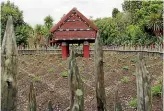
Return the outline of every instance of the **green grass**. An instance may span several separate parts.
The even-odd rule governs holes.
[[[132,75],[135,76],[136,76],[136,72],[133,72]]]
[[[65,71],[61,73],[61,76],[64,77],[68,77],[68,73],[69,72]]]
[[[63,63],[59,63],[58,66],[61,66],[62,64]]]
[[[47,71],[51,72],[54,72],[54,68],[51,68]]]
[[[129,67],[127,66],[123,66],[122,68],[127,71],[128,69],[129,71]]]
[[[162,85],[160,84],[159,84],[155,85],[155,86],[151,88],[152,94],[154,96],[158,96],[162,94]]]
[[[131,61],[131,62],[136,63],[137,61],[137,59],[136,58],[132,58]]]
[[[83,76],[81,76],[82,81],[85,81],[89,79]]]
[[[40,77],[38,76],[36,76],[32,78],[32,81],[36,82],[40,81]]]
[[[121,80],[121,82],[126,83],[130,81],[129,78],[130,77],[124,76],[123,77]]]
[[[84,69],[83,68],[79,68],[79,72],[83,72]]]
[[[108,62],[106,65],[107,67],[111,67],[111,66]]]
[[[137,98],[133,98],[129,101],[128,105],[132,107],[137,107]]]

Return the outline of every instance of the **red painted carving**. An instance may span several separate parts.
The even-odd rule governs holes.
[[[87,29],[88,27],[84,22],[80,21],[76,21],[74,22],[67,22],[63,25],[60,27],[63,29]]]
[[[95,38],[96,34],[96,32],[94,31],[65,31],[61,32],[59,31],[54,33],[57,33],[55,34],[55,38],[59,39],[63,39],[66,38],[64,39],[77,38]]]

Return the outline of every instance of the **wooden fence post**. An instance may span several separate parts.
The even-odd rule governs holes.
[[[36,99],[35,90],[33,84],[33,82],[31,82],[30,85],[29,98],[29,111],[36,111]]]
[[[164,111],[164,72],[163,75],[163,94],[162,92],[163,100],[163,111]],[[164,66],[163,64],[163,68],[164,70]],[[163,58],[161,59],[164,59],[164,55]]]
[[[18,60],[17,55],[18,57],[18,51],[17,49],[15,37],[13,25],[12,16],[9,16],[8,19],[6,27],[5,34],[3,39],[2,48],[2,53],[1,51],[2,57],[2,61],[1,65],[2,69],[1,80],[1,110],[4,111],[16,111],[17,97],[17,81],[16,77],[18,69]]]
[[[53,111],[52,102],[50,100],[48,103],[48,111]]]
[[[97,107],[98,111],[104,111],[108,110],[106,108],[105,91],[104,84],[104,79],[103,64],[103,52],[101,42],[102,42],[100,36],[99,32],[97,32],[97,35],[95,43],[95,56],[94,54],[95,58],[94,56],[95,65],[95,69],[96,85],[96,93],[97,103]]]
[[[69,67],[68,74],[69,72],[69,77],[68,81],[70,89],[70,105],[68,109],[67,107],[67,110],[74,111],[84,111],[84,95],[83,82],[80,76],[77,64],[76,63],[76,59],[75,54],[73,49],[72,48],[70,55],[69,63]]]
[[[118,87],[116,87],[115,94],[114,109],[114,111],[122,111],[122,108],[120,100],[118,94]]]
[[[137,111],[152,111],[152,103],[151,88],[151,78],[149,73],[146,68],[145,62],[143,58],[143,53],[138,53],[138,58],[136,66],[136,75],[137,91]]]

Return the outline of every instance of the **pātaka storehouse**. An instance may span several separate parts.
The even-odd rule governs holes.
[[[61,19],[56,25],[51,28],[50,32],[53,33],[53,42],[61,44],[62,50],[62,56],[63,58],[67,58],[69,55],[69,44],[75,44],[73,43],[79,44],[83,43],[83,56],[86,58],[88,58],[90,54],[89,49],[89,44],[95,42],[96,34],[98,30],[98,29],[93,23],[93,22],[88,19],[81,13],[75,8],[74,7],[71,11],[62,18]]]

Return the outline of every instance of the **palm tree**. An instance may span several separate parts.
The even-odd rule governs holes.
[[[44,20],[45,27],[45,31],[46,43],[47,41],[47,44],[50,39],[52,35],[51,34],[49,31],[52,27],[53,25],[53,21],[54,21],[52,17],[49,15],[45,17]]]
[[[50,29],[53,25],[53,21],[54,21],[52,17],[49,15],[44,18],[44,23],[46,27],[50,30]]]
[[[161,31],[163,28],[163,21],[162,14],[158,13],[151,13],[153,14],[149,14],[151,15],[147,17],[147,25],[149,29],[152,29],[155,35],[158,36],[162,35],[161,32]]]
[[[38,44],[40,46],[41,43],[40,43],[44,33],[44,29],[43,25],[38,24],[34,27],[35,39],[35,46],[36,48]]]

